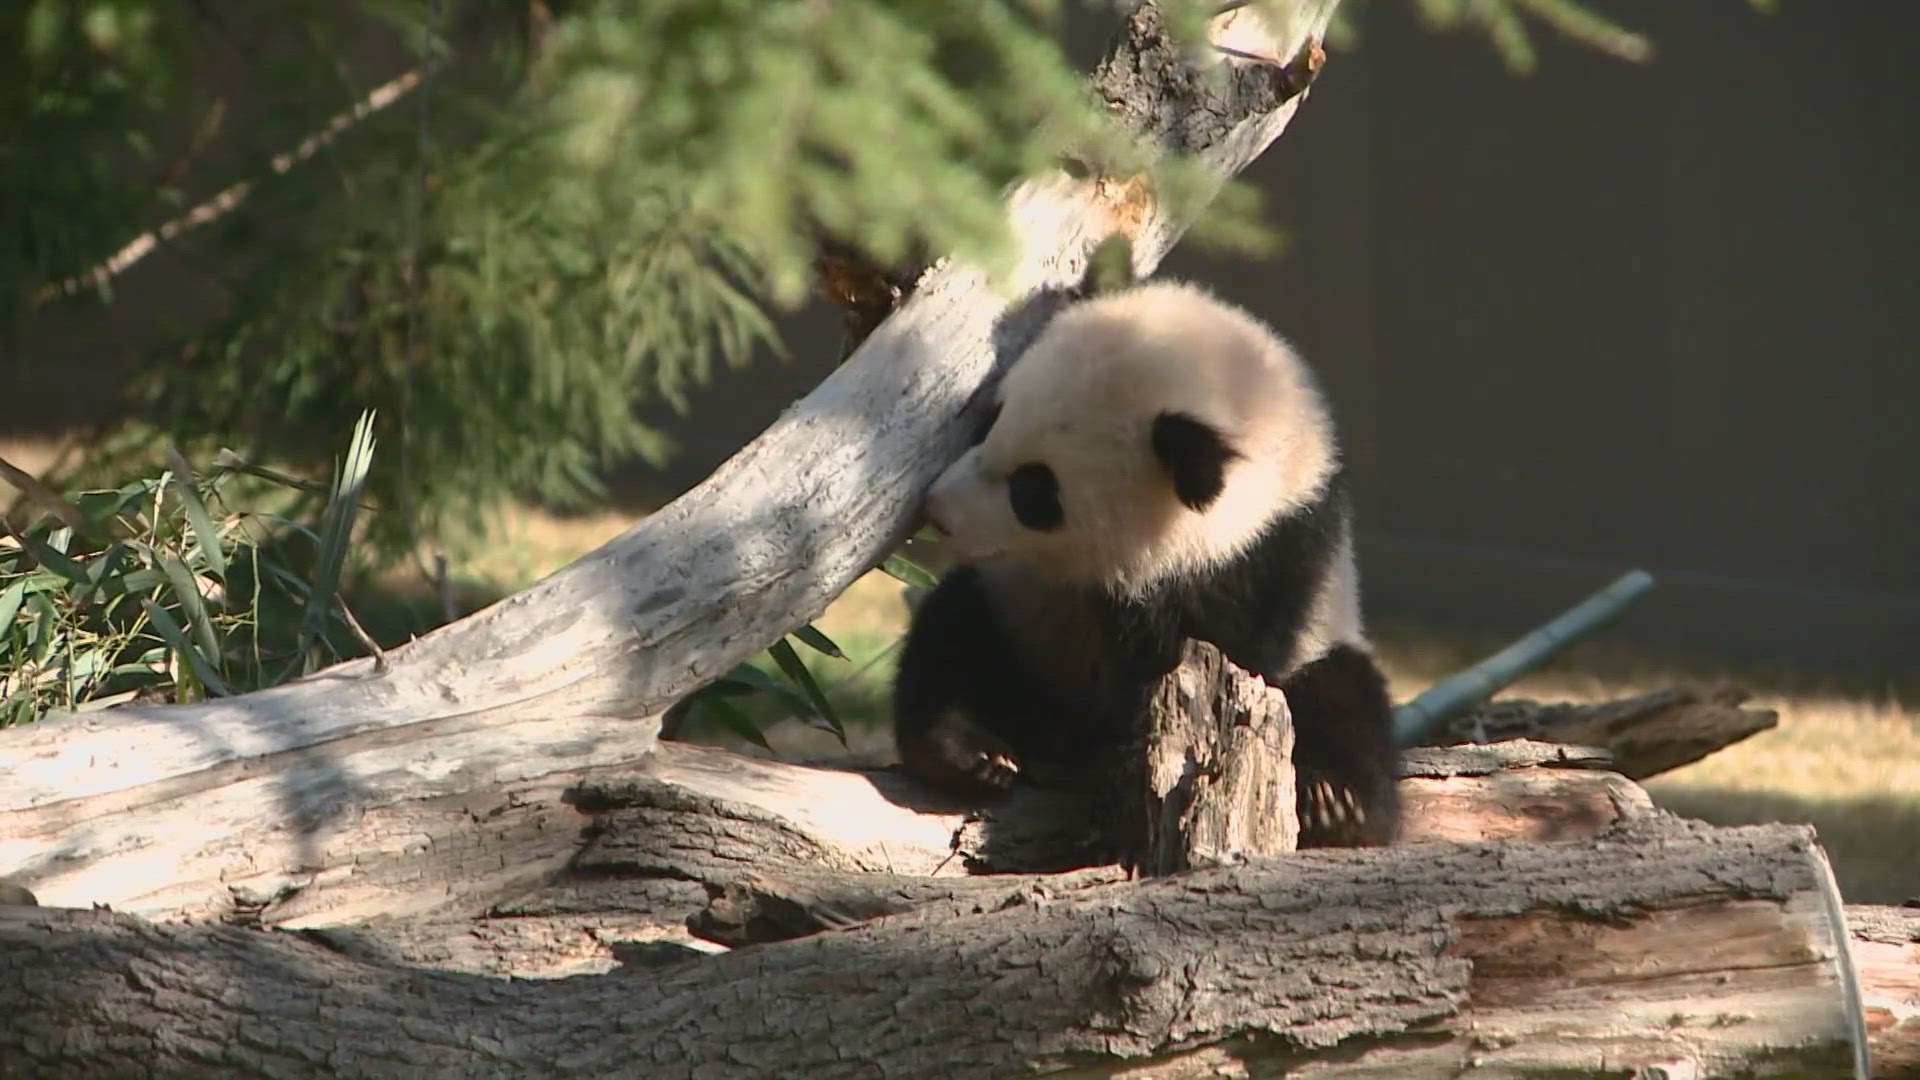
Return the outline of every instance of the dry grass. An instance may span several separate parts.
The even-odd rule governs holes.
[[[631,516],[610,512],[564,516],[518,508],[502,513],[497,536],[490,538],[484,559],[462,569],[463,576],[477,577],[504,593],[514,591],[549,574],[624,531],[635,522]]]
[[[64,443],[47,439],[28,439],[0,438],[0,457],[29,473],[39,477],[60,459]],[[0,503],[7,501],[13,495],[11,487],[0,486]]]

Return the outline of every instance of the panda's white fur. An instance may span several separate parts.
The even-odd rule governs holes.
[[[1239,555],[1275,518],[1318,497],[1338,462],[1331,421],[1312,374],[1285,340],[1245,311],[1189,283],[1154,282],[1072,306],[1056,317],[1007,372],[996,392],[1001,411],[985,439],[944,472],[929,491],[927,512],[963,560],[986,562],[1012,558],[1055,578],[1137,594],[1163,581],[1203,571]],[[1236,451],[1219,497],[1204,510],[1192,510],[1177,498],[1143,434],[1156,415],[1169,411],[1187,414],[1217,429]],[[1343,541],[1289,666],[1307,662],[1337,641],[1363,642],[1351,545]],[[1015,519],[1005,491],[1009,472],[1031,458],[1045,461],[1059,476],[1067,526],[1051,533],[1028,529]]]

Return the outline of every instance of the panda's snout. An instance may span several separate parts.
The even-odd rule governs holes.
[[[923,501],[921,515],[922,520],[942,537],[952,537],[952,532],[943,515],[943,511],[947,510],[949,500],[941,482],[936,482]]]
[[[974,452],[970,450],[957,462],[942,473],[929,488],[922,504],[922,518],[942,536],[951,537],[953,533],[943,516],[943,512],[949,509],[957,486],[974,458]]]

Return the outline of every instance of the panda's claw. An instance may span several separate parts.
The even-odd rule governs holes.
[[[996,788],[1007,788],[1019,773],[1019,764],[1008,752],[983,752],[974,773],[983,783]]]

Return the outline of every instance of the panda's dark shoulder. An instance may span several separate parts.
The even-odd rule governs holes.
[[[1341,546],[1347,539],[1347,498],[1343,476],[1337,470],[1317,497],[1300,506],[1279,510],[1252,542],[1233,557],[1161,589],[1162,618],[1178,618],[1183,634],[1217,644],[1241,667],[1273,676],[1291,654],[1294,640],[1307,623],[1314,601],[1335,567]]]

